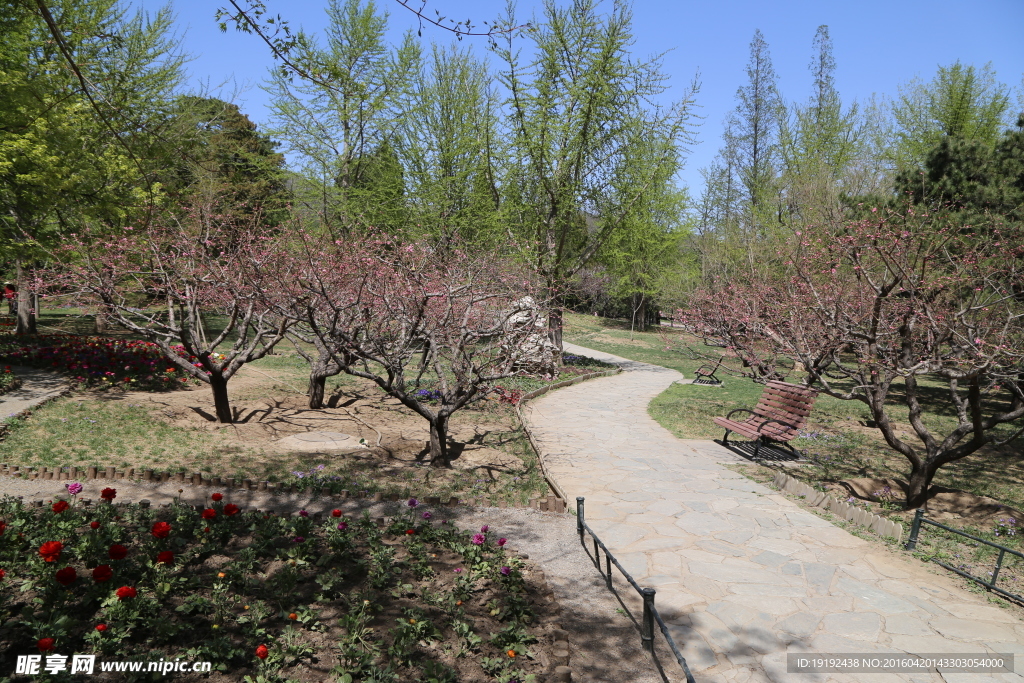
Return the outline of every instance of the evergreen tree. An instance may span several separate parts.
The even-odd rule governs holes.
[[[735,137],[738,163],[738,175],[745,189],[748,206],[748,220],[756,229],[772,214],[777,191],[777,129],[780,102],[777,87],[777,77],[771,61],[768,45],[761,32],[757,29],[750,44],[750,57],[746,70],[748,82],[737,90],[738,103],[731,123],[732,133]]]
[[[247,219],[259,214],[264,225],[276,226],[285,220],[290,193],[287,189],[283,155],[275,151],[280,144],[257,130],[257,126],[235,105],[218,99],[191,95],[180,98],[171,131],[180,140],[176,162],[168,172],[166,191],[176,201],[190,205],[204,204],[195,195],[205,195],[215,201],[218,214]]]

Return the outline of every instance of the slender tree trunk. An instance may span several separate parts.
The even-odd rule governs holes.
[[[447,442],[447,433],[449,416],[439,413],[436,419],[430,422],[430,461],[432,466],[439,467],[451,468]]]
[[[17,295],[18,305],[16,334],[37,334],[35,311],[32,307],[32,299],[26,272],[21,261],[20,257],[16,262]]]
[[[548,319],[549,325],[548,332],[549,338],[556,347],[560,353],[563,349],[563,310],[559,307],[555,306],[550,309]],[[559,353],[556,365],[561,363],[561,357]]]
[[[214,398],[215,411],[218,422],[226,424],[233,423],[233,416],[227,390],[227,382],[220,373],[215,371],[210,374],[210,383]]]

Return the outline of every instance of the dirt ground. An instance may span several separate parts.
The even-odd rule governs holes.
[[[127,392],[91,395],[102,400],[123,402],[146,409],[151,416],[175,427],[216,432],[222,445],[212,453],[210,466],[219,459],[229,460],[249,455],[289,468],[304,469],[323,455],[340,456],[358,469],[372,469],[379,475],[401,475],[428,464],[429,425],[425,419],[386,395],[368,381],[352,377],[342,391],[328,396],[322,409],[310,410],[306,396],[295,387],[282,386],[281,376],[245,367],[228,384],[236,420],[234,424],[221,424],[214,420],[213,398],[207,385],[167,393]],[[503,474],[515,474],[525,467],[523,460],[496,446],[508,440],[519,426],[511,409],[486,400],[480,407],[467,408],[456,413],[450,421],[450,448],[455,455],[450,471],[429,467],[427,476],[435,486],[466,471],[493,481]],[[319,446],[301,448],[281,440],[306,432],[335,432],[350,435],[354,445],[363,438],[368,447],[329,450]]]

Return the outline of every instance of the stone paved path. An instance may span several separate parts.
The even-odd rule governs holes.
[[[16,416],[25,411],[30,410],[43,403],[67,391],[68,387],[66,380],[60,374],[23,366],[11,366],[12,372],[23,380],[22,388],[0,395],[0,419]]]
[[[524,412],[549,472],[571,498],[585,496],[585,519],[640,584],[657,588],[656,601],[698,681],[898,681],[966,683],[976,681],[1022,681],[1022,674],[914,673],[888,674],[787,674],[785,653],[1016,653],[1017,671],[1024,670],[1024,621],[980,595],[965,591],[946,575],[910,558],[849,534],[767,488],[722,466],[739,458],[712,441],[679,441],[647,415],[647,403],[681,376],[678,372],[567,344],[565,350],[621,364],[626,372],[552,392],[527,405]]]

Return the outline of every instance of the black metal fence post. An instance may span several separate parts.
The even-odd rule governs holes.
[[[576,497],[577,507],[577,529],[581,543],[584,543],[584,497]]]
[[[913,520],[909,537],[906,545],[906,549],[912,551],[916,548],[921,525],[924,514],[924,510],[920,507],[916,512]]]
[[[652,654],[654,650],[653,642],[654,626],[654,618],[653,613],[656,590],[653,588],[643,588],[641,592],[643,599],[643,612],[641,626],[641,636],[643,649]]]

